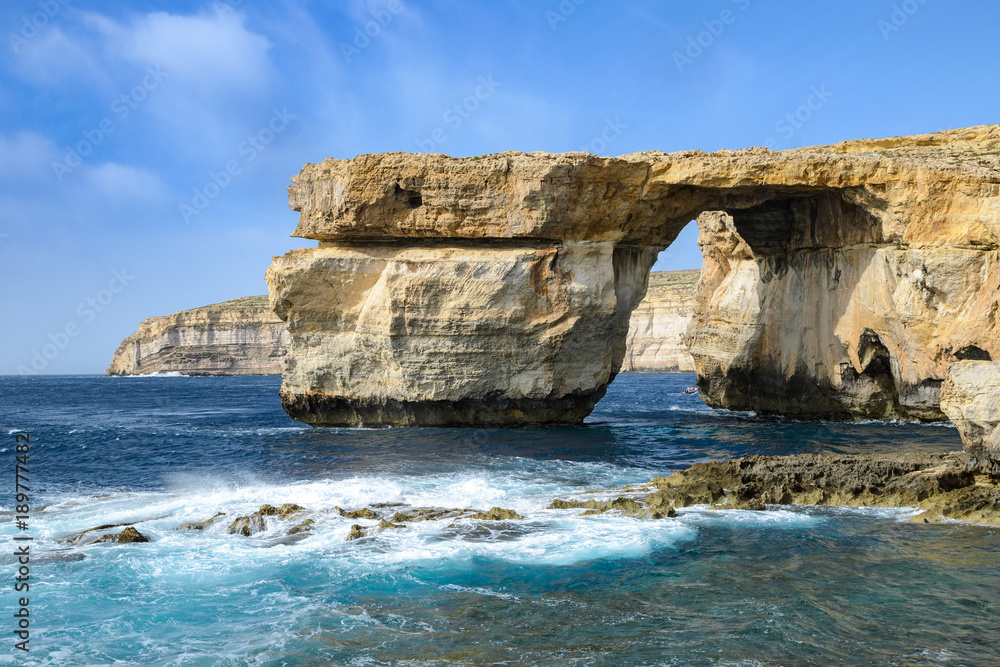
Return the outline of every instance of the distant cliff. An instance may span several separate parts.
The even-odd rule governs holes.
[[[626,354],[621,368],[622,372],[694,372],[694,362],[683,341],[689,324],[694,317],[695,293],[700,270],[651,272],[647,294],[631,315],[626,344]]]
[[[151,317],[141,323],[138,331],[125,338],[115,353],[106,375],[123,375],[177,372],[187,375],[239,375],[280,374],[289,335],[283,322],[270,309],[266,295],[241,298],[160,317]]]
[[[267,296],[252,296],[180,312],[167,316],[149,318],[142,322],[138,331],[124,339],[115,354],[106,375],[126,375],[177,372],[187,375],[277,375],[281,373],[288,337],[285,325],[270,309]],[[647,294],[631,317],[623,371],[644,372],[694,371],[693,360],[681,341],[693,316],[694,296],[699,271],[651,272]]]

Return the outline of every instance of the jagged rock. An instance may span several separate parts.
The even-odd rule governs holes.
[[[341,516],[351,519],[375,519],[379,517],[374,511],[368,508],[364,508],[352,511],[347,511],[337,508]]]
[[[166,518],[167,514],[166,515],[133,521],[108,524],[104,524],[73,534],[67,536],[59,540],[60,542],[74,544],[82,544],[94,536],[92,534],[98,531],[127,526],[133,526],[138,523]]]
[[[286,519],[295,514],[305,510],[306,509],[294,503],[286,503],[277,508],[267,504],[261,506],[257,513],[263,516],[276,516],[280,519]]]
[[[247,537],[267,529],[266,516],[275,516],[281,519],[286,519],[306,509],[293,503],[285,503],[279,509],[267,504],[262,505],[259,510],[248,516],[237,517],[230,525],[228,530],[229,534],[240,534]]]
[[[692,505],[706,505],[714,509],[762,509],[764,504],[788,505],[792,504],[889,507],[917,507],[926,511],[917,520],[938,520],[944,518],[1000,525],[1000,476],[976,474],[966,467],[964,453],[956,452],[949,454],[913,454],[838,456],[833,455],[755,456],[724,462],[700,463],[667,477],[656,478],[651,482],[657,489],[645,499],[649,505],[684,507]]]
[[[75,534],[69,535],[62,539],[61,542],[73,544],[78,544],[87,538],[92,536],[90,534],[97,531],[126,526],[132,526],[135,522],[122,522],[124,523],[105,524],[88,529]]]
[[[288,534],[293,535],[309,531],[313,529],[314,521],[311,519],[305,519],[304,521],[288,530]]]
[[[1000,474],[1000,363],[995,362],[966,360],[953,363],[949,365],[947,378],[941,389],[941,407],[958,429],[971,461],[976,466]]]
[[[229,526],[228,531],[231,534],[239,534],[248,537],[263,531],[267,528],[266,522],[262,515],[254,513],[250,515],[237,517]]]
[[[137,332],[124,339],[116,351],[106,375],[127,375],[172,372],[179,372],[186,375],[251,375],[280,373],[288,338],[287,330],[268,305],[266,296],[240,298],[217,304],[160,317],[150,317],[141,323]]]
[[[361,526],[357,524],[353,524],[347,537],[345,541],[351,541],[362,538],[366,536],[365,530]]]
[[[145,543],[151,540],[132,526],[125,528],[120,534],[111,534],[105,535],[98,539],[97,542],[108,542],[125,544],[126,543]]]
[[[405,528],[404,525],[381,519],[378,525],[378,531],[380,532],[387,529],[398,529]]]
[[[200,522],[193,522],[183,523],[177,526],[176,530],[202,530],[207,526],[211,524],[219,517],[227,515],[223,512],[218,512],[212,517]]]
[[[711,505],[711,509],[737,510],[760,511],[766,511],[766,504],[759,498],[740,499],[729,496],[724,502]]]
[[[502,520],[520,520],[524,518],[513,510],[493,507],[486,512],[478,512],[468,517],[472,519],[501,521]]]
[[[631,498],[620,497],[610,501],[599,501],[592,499],[584,501],[569,501],[556,499],[549,505],[548,509],[570,509],[587,508],[580,516],[601,514],[614,510],[634,517],[657,519],[677,516],[676,512],[671,506],[663,504],[661,498],[653,498],[652,502],[640,503]]]
[[[688,338],[704,400],[715,406],[809,417],[909,417],[940,420],[939,389],[948,361],[1000,355],[996,318],[1000,290],[1000,126],[984,126],[915,137],[861,141],[786,151],[650,152],[605,159],[587,154],[507,153],[471,158],[391,153],[306,165],[289,189],[289,204],[301,214],[295,236],[320,240],[319,248],[295,250],[275,260],[267,275],[272,306],[291,334],[281,393],[288,414],[313,425],[578,423],[588,414],[623,364],[629,317],[646,290],[652,259],[698,216],[705,261]]]
[[[394,523],[401,523],[460,518],[474,513],[474,510],[464,509],[420,508],[414,508],[409,510],[396,512],[389,520]]]

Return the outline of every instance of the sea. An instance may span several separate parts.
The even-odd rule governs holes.
[[[0,558],[0,665],[1000,665],[1000,531],[985,526],[911,523],[913,508],[773,507],[764,512],[681,509],[676,518],[656,520],[547,508],[554,498],[615,498],[619,490],[700,462],[757,454],[943,452],[962,448],[957,431],[946,424],[800,422],[711,409],[682,390],[695,382],[691,374],[622,374],[583,426],[555,428],[310,428],[287,417],[279,404],[280,377],[142,377],[56,376],[0,377],[0,527],[5,547]],[[416,522],[347,542],[352,523],[371,528],[377,520],[344,518],[334,507],[352,510],[377,505],[385,512],[424,507],[515,510],[523,520],[491,521],[468,519]],[[266,504],[298,503],[315,521],[311,530],[289,537],[286,530],[299,518],[270,519],[266,530],[249,537],[228,533],[229,522]],[[72,543],[73,536],[96,526],[133,522],[149,543]],[[18,434],[30,433],[30,451],[21,471],[30,501],[26,516],[15,498]],[[29,544],[30,592],[14,591],[21,566],[14,552]],[[22,608],[28,609],[29,652],[16,648]],[[176,530],[181,523],[204,521],[221,511],[226,514],[201,531]]]

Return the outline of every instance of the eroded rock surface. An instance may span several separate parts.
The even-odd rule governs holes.
[[[281,520],[286,520],[306,510],[302,507],[292,503],[286,503],[277,508],[269,504],[264,504],[255,512],[249,515],[237,517],[229,526],[228,532],[232,534],[238,534],[248,537],[268,529],[266,517],[276,517]]]
[[[967,452],[981,466],[1000,475],[1000,363],[968,360],[952,363],[948,369],[948,376],[941,390],[941,408],[958,428]]]
[[[126,528],[117,534],[108,534],[102,536],[96,541],[100,543],[107,542],[124,544],[131,543],[145,543],[150,542],[150,539],[135,528],[131,526]]]
[[[643,296],[655,250],[642,248],[616,248],[611,244],[567,243],[556,246],[414,247],[380,244],[332,247],[324,243],[320,248],[297,250],[276,259],[267,274],[276,313],[286,321],[291,335],[281,389],[282,404],[291,416],[314,425],[398,424],[403,425],[578,423],[592,410],[622,363],[630,312]]]
[[[306,165],[289,189],[290,204],[301,213],[295,236],[320,240],[319,248],[293,251],[275,260],[267,274],[272,306],[291,334],[281,395],[288,414],[313,425],[362,424],[492,424],[577,423],[588,414],[623,364],[630,313],[642,298],[650,263],[690,220],[698,216],[705,262],[689,337],[703,398],[711,405],[807,417],[901,417],[940,420],[939,389],[949,362],[964,358],[995,358],[1000,352],[996,330],[1000,289],[1000,125],[911,137],[861,141],[787,151],[650,152],[605,159],[586,154],[505,153],[474,158],[391,153]]]
[[[632,313],[626,340],[626,351],[621,370],[631,372],[694,372],[694,362],[685,342],[688,328],[695,314],[696,290],[700,270],[651,272],[646,295]]]
[[[141,323],[137,332],[124,339],[116,351],[106,375],[132,375],[177,372],[187,375],[248,375],[280,373],[288,338],[287,330],[268,305],[266,297],[245,297],[217,304],[179,312],[172,315],[148,318]]]
[[[267,295],[240,298],[214,305],[145,320],[138,331],[125,339],[117,350],[106,375],[127,375],[178,372],[189,375],[281,375],[288,339],[286,325],[270,310]],[[622,370],[634,372],[689,372],[694,370],[694,363],[684,341],[694,310],[698,270],[660,271],[650,273],[648,292],[631,315]]]
[[[646,502],[679,508],[695,505],[708,505],[717,509],[763,509],[765,504],[894,507],[915,507],[924,510],[911,520],[928,522],[950,519],[1000,526],[1000,476],[986,474],[968,466],[965,452],[955,452],[950,454],[914,454],[837,456],[831,455],[755,456],[724,462],[699,463],[668,477],[655,478],[651,483],[658,489],[647,497]]]
[[[214,523],[218,518],[227,515],[223,512],[217,512],[215,515],[205,520],[198,522],[186,522],[177,526],[176,530],[203,530],[208,526]]]

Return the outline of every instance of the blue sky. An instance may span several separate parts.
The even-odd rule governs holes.
[[[297,215],[288,210],[285,186],[304,163],[384,151],[429,151],[463,156],[510,150],[559,152],[584,149],[607,156],[647,150],[719,149],[763,145],[786,148],[858,138],[902,135],[996,122],[1000,99],[1000,3],[984,0],[844,0],[835,3],[747,0],[600,2],[596,0],[505,1],[411,0],[152,2],[107,3],[82,0],[7,0],[0,9],[0,275],[3,280],[0,375],[41,367],[44,373],[102,373],[121,339],[147,317],[266,291],[263,275],[272,256],[313,243],[290,238]],[[658,269],[700,266],[692,225],[658,262]]]

